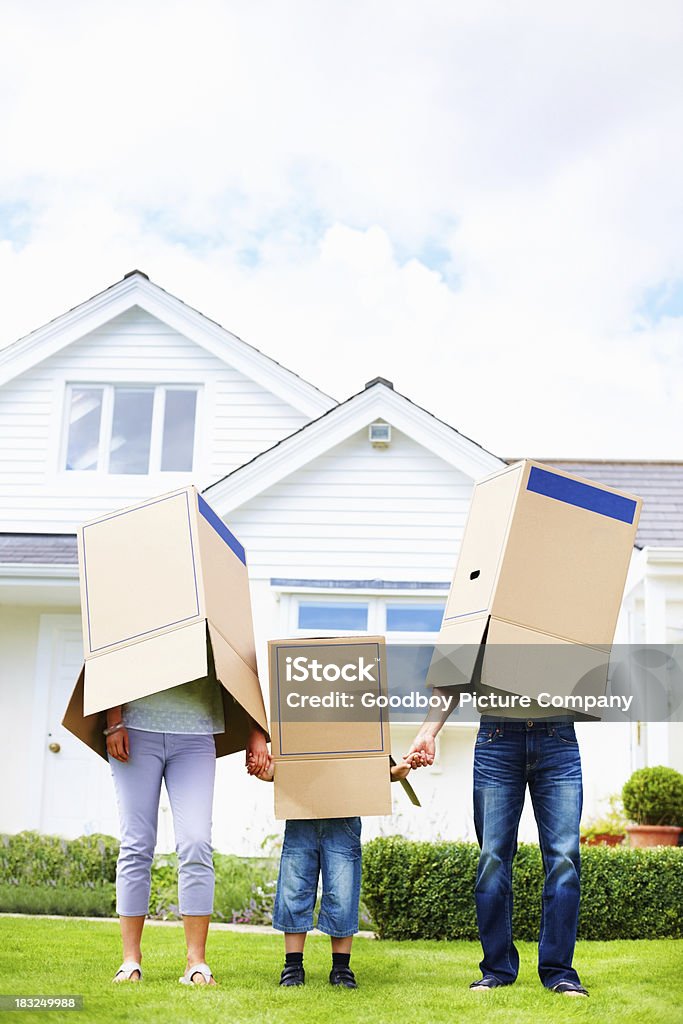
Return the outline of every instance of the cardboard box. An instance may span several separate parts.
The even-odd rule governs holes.
[[[276,640],[269,643],[272,752],[275,768],[275,817],[279,819],[303,819],[391,814],[391,803],[389,723],[386,708],[378,707],[359,712],[363,694],[381,698],[388,695],[384,637],[374,636]],[[410,785],[405,785],[411,801],[419,805]],[[301,705],[306,698],[313,698],[318,706]]]
[[[88,522],[78,531],[78,540],[85,661],[62,724],[104,757],[107,751],[102,733],[106,709],[206,676],[216,679],[221,684],[227,731],[216,736],[217,757],[245,748],[251,717],[267,731],[267,720],[257,673],[246,558],[243,547],[192,485]]]
[[[636,533],[642,499],[527,459],[501,470],[476,484],[438,642],[427,682],[439,686],[465,682],[478,672],[485,687],[536,697],[543,691],[561,695],[576,692],[604,693],[610,651]],[[462,656],[449,658],[448,651],[460,648]]]

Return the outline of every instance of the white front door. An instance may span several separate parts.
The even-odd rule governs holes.
[[[61,721],[82,664],[81,616],[46,614],[41,616],[35,687],[34,749],[38,789],[34,796],[35,819],[41,832],[72,838],[96,832],[118,835],[118,824],[114,794],[109,765],[63,727]]]

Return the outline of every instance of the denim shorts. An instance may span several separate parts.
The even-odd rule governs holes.
[[[319,877],[322,874],[322,896],[317,924],[320,931],[337,938],[351,936],[357,931],[361,880],[361,819],[356,817],[309,820],[287,820],[274,907],[273,928],[290,933],[303,933],[312,929]]]

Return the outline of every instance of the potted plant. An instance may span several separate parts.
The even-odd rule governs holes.
[[[581,842],[587,845],[599,845],[616,846],[621,844],[625,838],[626,834],[627,821],[624,815],[623,806],[619,795],[613,794],[607,799],[607,812],[601,816],[588,820],[581,828]]]
[[[677,845],[683,826],[683,775],[672,768],[661,766],[654,766],[636,770],[623,787],[622,794],[624,809],[627,815],[635,824],[627,827],[631,846]]]

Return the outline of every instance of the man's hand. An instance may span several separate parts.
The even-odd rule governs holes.
[[[444,709],[439,710],[430,708],[423,724],[405,758],[411,765],[415,769],[433,764],[435,759],[435,739],[448,718],[457,707],[460,699],[459,691],[455,688],[455,700],[453,700],[454,693],[453,688],[440,688],[434,688],[434,694],[441,697],[450,696],[448,703],[444,702]]]
[[[258,726],[254,724],[249,735],[246,748],[246,757],[245,761],[248,773],[251,775],[259,775],[267,770],[269,755],[265,735],[262,729]]]
[[[411,762],[404,758],[403,758],[398,762],[391,766],[390,772],[392,781],[398,781],[407,777],[412,767]]]
[[[127,762],[129,758],[129,740],[127,728],[123,727],[106,737],[106,744],[107,752],[116,760],[122,762]]]
[[[274,762],[271,755],[267,753],[267,766],[263,771],[255,773],[255,776],[262,781],[269,782],[273,782],[274,778]]]
[[[411,767],[415,769],[433,764],[435,757],[435,737],[431,734],[420,732],[416,737],[409,751],[405,756],[404,760],[410,763]]]

